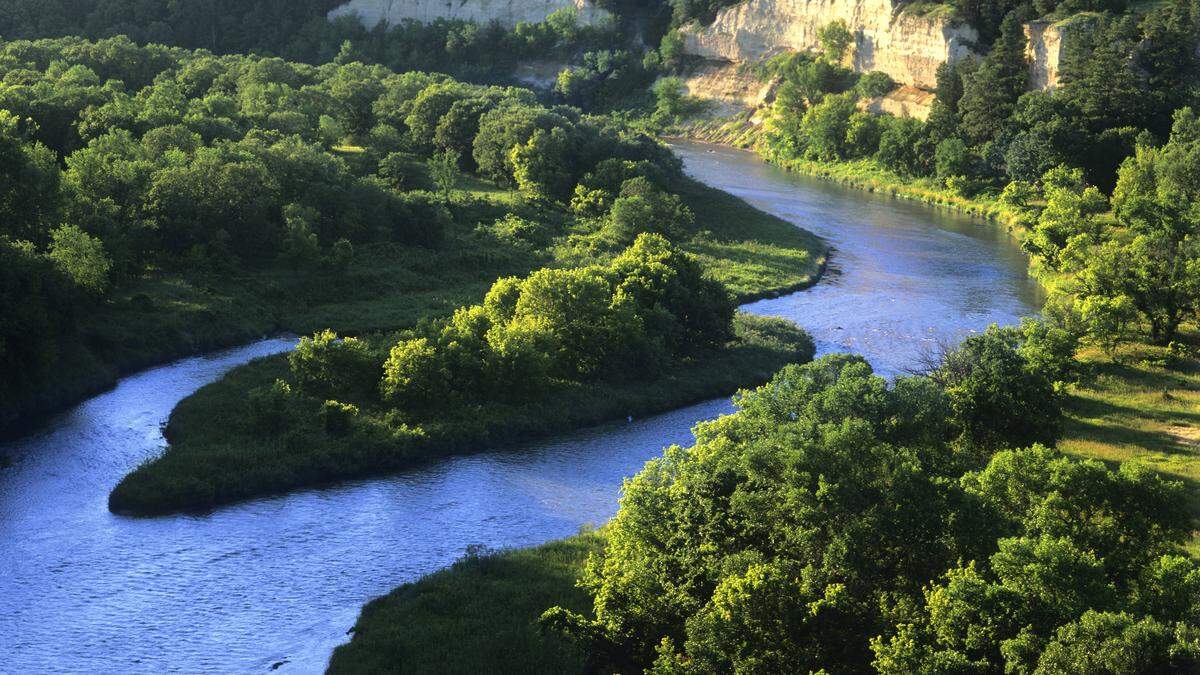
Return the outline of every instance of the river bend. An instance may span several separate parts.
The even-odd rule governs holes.
[[[572,534],[584,523],[603,523],[615,513],[620,483],[670,443],[689,443],[692,424],[731,410],[727,401],[714,401],[631,423],[611,424],[508,450],[455,458],[400,475],[244,503],[205,514],[139,520],[112,515],[106,509],[107,494],[120,478],[164,446],[160,428],[177,402],[240,363],[291,348],[291,340],[274,339],[142,372],[52,420],[39,432],[0,447],[12,466],[0,470],[0,673],[64,672],[320,672],[367,600],[455,561],[469,545],[526,547]],[[836,248],[828,277],[812,290],[748,305],[751,312],[791,318],[814,334],[821,352],[850,350],[866,355],[881,372],[898,373],[933,344],[1033,313],[1039,299],[1020,250],[995,227],[934,210],[787,174],[738,151],[681,143],[677,148],[692,175],[825,237]]]

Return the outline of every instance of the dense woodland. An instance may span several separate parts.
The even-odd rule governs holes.
[[[739,413],[697,426],[695,447],[670,449],[626,485],[620,512],[605,530],[605,548],[588,559],[581,583],[595,599],[592,613],[552,609],[542,617],[543,626],[580,644],[597,671],[670,673],[852,671],[894,673],[1137,673],[1194,672],[1200,665],[1200,564],[1177,551],[1191,528],[1180,485],[1132,464],[1115,471],[1098,462],[1069,460],[1042,445],[1056,440],[1057,394],[1046,375],[1070,367],[1070,353],[1046,327],[1030,323],[1021,329],[998,329],[970,338],[928,375],[885,381],[858,357],[834,356],[782,370],[769,385],[738,397]]]
[[[6,316],[21,317],[0,327],[0,409],[9,421],[19,412],[23,394],[44,389],[52,375],[103,360],[107,339],[80,329],[113,299],[130,314],[142,312],[155,298],[123,293],[151,276],[221,270],[286,269],[341,276],[364,244],[445,249],[447,229],[505,212],[451,193],[464,171],[524,193],[536,221],[506,220],[488,234],[518,248],[547,243],[564,216],[546,216],[546,203],[593,220],[611,247],[629,244],[640,231],[691,232],[693,216],[669,190],[679,178],[679,163],[651,139],[629,135],[605,121],[586,121],[576,108],[544,107],[526,90],[463,84],[442,75],[399,73],[355,62],[311,66],[270,58],[219,56],[155,46],[139,47],[122,37],[96,42],[67,38],[53,41],[7,43],[1,49],[0,138],[6,158],[0,253],[6,260],[0,303]],[[580,256],[596,256],[595,245],[580,249]],[[367,150],[342,147],[349,138]]]

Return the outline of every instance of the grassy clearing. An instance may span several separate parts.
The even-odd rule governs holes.
[[[592,603],[587,593],[575,585],[587,556],[603,547],[602,535],[592,532],[534,548],[465,558],[452,567],[404,586],[366,605],[355,627],[353,641],[335,650],[328,672],[335,674],[376,673],[471,673],[558,674],[584,671],[584,657],[573,645],[539,632],[536,621],[546,608],[557,605],[585,612]]]
[[[335,481],[402,470],[449,454],[477,452],[630,416],[640,417],[731,394],[741,388],[762,384],[787,363],[810,361],[814,352],[811,338],[788,322],[739,314],[735,320],[735,338],[722,348],[677,362],[652,379],[613,379],[588,382],[559,381],[531,400],[513,403],[502,401],[451,403],[397,421],[388,408],[363,409],[346,428],[330,428],[321,421],[321,401],[298,398],[277,427],[263,428],[263,414],[250,404],[252,392],[270,387],[278,379],[290,380],[286,359],[277,355],[235,370],[181,403],[173,413],[166,432],[172,444],[163,456],[144,464],[120,482],[110,496],[110,508],[118,512],[149,515],[210,508],[227,503]]]
[[[1184,481],[1190,489],[1190,506],[1200,524],[1200,358],[1171,356],[1165,349],[1141,344],[1125,345],[1112,358],[1093,348],[1080,354],[1087,374],[1068,392],[1066,433],[1058,448],[1072,455],[1099,459],[1107,462],[1140,461],[1171,478]],[[1200,557],[1200,532],[1196,532],[1189,546],[1190,553]],[[1193,345],[1200,343],[1200,336],[1193,332],[1189,337]]]

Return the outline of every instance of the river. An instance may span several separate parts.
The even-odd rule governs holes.
[[[291,340],[274,339],[146,371],[54,418],[41,431],[0,447],[12,466],[0,470],[0,673],[63,672],[321,672],[334,646],[345,641],[363,602],[455,561],[470,544],[495,548],[528,546],[574,534],[583,523],[602,524],[615,513],[620,482],[671,443],[689,444],[692,424],[731,410],[728,401],[714,401],[642,420],[611,424],[512,449],[450,459],[390,478],[356,482],[222,508],[211,514],[135,519],[109,514],[106,495],[121,477],[164,446],[160,428],[178,401],[242,362],[290,349]],[[689,174],[827,238],[836,250],[827,278],[811,290],[746,306],[752,312],[792,318],[813,333],[822,352],[851,350],[866,355],[882,373],[899,372],[935,343],[1034,313],[1039,298],[1019,249],[994,227],[957,216],[784,173],[738,151],[679,143]]]

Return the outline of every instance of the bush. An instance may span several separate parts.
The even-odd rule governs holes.
[[[384,366],[384,375],[379,389],[385,401],[407,408],[435,407],[448,390],[447,377],[440,357],[433,344],[426,337],[401,341],[392,348]]]
[[[355,338],[340,339],[333,331],[323,330],[310,337],[303,337],[288,359],[293,378],[299,391],[308,396],[322,400],[332,399],[354,401],[366,400],[373,392],[378,379],[379,363],[366,344]]]
[[[360,414],[357,406],[330,400],[324,402],[319,413],[319,420],[326,432],[332,435],[339,435],[347,433],[351,428],[355,419]]]

